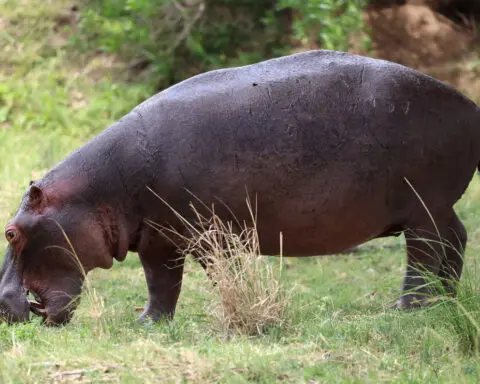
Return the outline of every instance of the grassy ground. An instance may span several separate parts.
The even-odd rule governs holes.
[[[457,306],[441,305],[428,310],[412,312],[394,312],[383,309],[399,295],[404,263],[403,238],[370,242],[353,255],[296,260],[286,265],[282,275],[292,297],[291,326],[287,329],[274,329],[260,337],[227,337],[213,326],[207,310],[210,286],[199,266],[189,261],[186,269],[184,286],[175,320],[171,323],[140,325],[134,321],[147,298],[143,273],[135,254],[109,271],[96,271],[91,275],[92,297],[85,297],[72,323],[64,328],[46,329],[36,319],[28,324],[11,326],[0,324],[0,378],[2,382],[61,382],[79,380],[89,381],[158,382],[206,381],[225,382],[377,382],[381,381],[416,382],[479,382],[480,362],[477,354],[467,351],[475,343],[476,321],[480,321],[480,299],[476,297],[476,282],[480,277],[476,272],[480,238],[480,180],[477,175],[457,209],[470,234],[462,302],[472,316],[471,321],[456,317],[461,313]],[[54,32],[66,1],[8,0],[1,2],[0,29],[0,139],[2,154],[0,161],[0,222],[5,223],[11,217],[29,180],[40,177],[46,169],[152,92],[148,86],[128,84],[110,76],[120,64],[106,56],[77,57],[69,51],[67,41]],[[7,243],[0,239],[0,251]]]

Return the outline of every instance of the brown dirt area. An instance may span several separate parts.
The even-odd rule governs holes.
[[[465,15],[457,17],[461,22],[455,22],[438,12],[438,3],[432,0],[409,0],[405,5],[384,7],[371,7],[364,12],[365,21],[369,29],[373,45],[373,56],[392,61],[412,67],[451,84],[476,100],[480,100],[480,40],[473,19]]]

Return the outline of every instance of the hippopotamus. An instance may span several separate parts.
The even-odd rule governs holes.
[[[193,223],[194,215],[189,204],[195,199],[210,207],[215,204],[215,214],[225,221],[247,222],[251,219],[246,197],[256,197],[256,223],[262,255],[278,256],[280,250],[279,233],[283,233],[283,255],[296,257],[335,254],[377,238],[405,234],[407,262],[402,291],[394,308],[422,307],[426,304],[425,272],[442,280],[446,292],[453,295],[461,275],[467,233],[453,208],[468,186],[480,163],[480,110],[475,103],[450,86],[407,67],[387,61],[342,52],[314,50],[271,59],[251,65],[210,71],[184,80],[146,100],[68,156],[27,188],[17,212],[4,229],[8,245],[0,273],[0,305],[3,318],[12,323],[29,320],[29,312],[42,316],[46,324],[64,324],[71,319],[88,272],[96,268],[110,268],[114,260],[123,261],[129,251],[139,254],[148,289],[148,300],[140,319],[172,319],[181,289],[184,257],[179,246],[149,223],[185,231],[177,213]],[[27,292],[33,293],[37,301],[28,301]]]

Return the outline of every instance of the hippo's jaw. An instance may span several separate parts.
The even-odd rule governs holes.
[[[58,304],[54,306],[46,304],[45,302],[37,298],[36,301],[29,301],[29,306],[30,310],[33,314],[42,318],[45,325],[52,326],[64,325],[70,322],[70,321],[73,316],[74,311],[77,305],[72,303],[78,302],[78,299],[70,300],[61,300],[66,304],[55,303]]]
[[[39,290],[30,289],[29,291],[35,300],[29,300],[29,309],[33,314],[42,318],[45,325],[54,326],[67,324],[71,319],[76,308],[80,300],[80,294],[69,294],[59,289],[57,290],[50,290],[46,292]]]

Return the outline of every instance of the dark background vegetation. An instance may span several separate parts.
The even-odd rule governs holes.
[[[71,39],[77,49],[115,54],[127,63],[130,77],[151,82],[157,89],[161,89],[192,75],[220,67],[243,65],[301,50],[317,48],[345,50],[389,59],[430,72],[441,72],[437,76],[448,81],[461,82],[458,65],[477,43],[477,21],[480,14],[480,2],[474,0],[226,0],[87,0],[72,6],[70,21],[63,27],[76,29]]]

